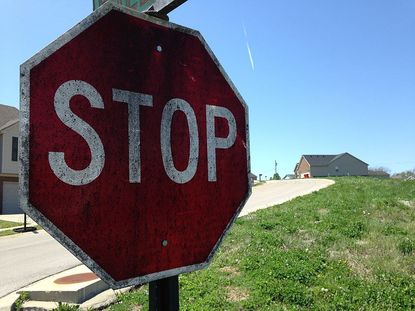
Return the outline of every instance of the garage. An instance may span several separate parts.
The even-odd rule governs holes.
[[[2,214],[18,214],[23,213],[21,209],[19,208],[18,189],[18,182],[3,182],[3,192],[2,199],[3,197],[2,208]]]

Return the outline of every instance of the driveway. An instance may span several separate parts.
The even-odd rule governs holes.
[[[296,197],[308,194],[334,184],[334,180],[324,179],[294,179],[292,180],[282,180],[268,181],[264,184],[256,186],[252,188],[252,194],[245,206],[241,212],[239,217],[246,215],[259,209],[265,208],[288,201]]]

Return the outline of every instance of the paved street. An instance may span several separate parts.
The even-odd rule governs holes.
[[[81,263],[70,253],[44,231],[41,230],[36,233],[27,233],[0,238],[0,297],[21,288],[26,285],[56,273],[71,268]]]
[[[11,292],[18,290],[24,286],[53,274],[60,272],[75,266],[81,264],[77,259],[44,231],[42,230],[37,233],[28,233],[6,237],[0,237],[0,298]],[[325,187],[331,185],[334,181],[321,179],[303,179],[303,180],[269,181],[265,184],[259,186],[253,187],[253,192],[241,214],[241,216],[245,215],[258,209],[264,208],[290,200],[298,196],[307,194]]]
[[[334,183],[334,181],[326,179],[295,179],[291,180],[287,180],[267,181],[265,184],[254,187],[250,198],[241,213],[240,217],[248,214],[256,210],[261,209],[288,201],[296,197],[308,194],[326,187]]]

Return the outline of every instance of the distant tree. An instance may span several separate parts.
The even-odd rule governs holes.
[[[389,178],[390,176],[390,169],[383,167],[372,167],[374,168],[369,168],[368,173],[369,176],[376,177],[380,177]]]
[[[415,178],[415,169],[411,170],[409,170],[398,173],[393,174],[392,177],[392,178],[405,179],[411,178]]]
[[[275,173],[272,178],[272,180],[280,180],[281,178],[278,173]]]

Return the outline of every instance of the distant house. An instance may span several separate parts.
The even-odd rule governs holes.
[[[296,165],[294,171],[297,178],[326,177],[331,176],[368,176],[368,164],[361,160],[346,152],[338,155],[302,155],[299,162]]]
[[[252,184],[257,180],[257,176],[255,174],[251,173],[249,175],[250,183]]]
[[[296,178],[295,174],[287,174],[281,179],[286,180],[295,179]]]
[[[13,107],[0,104],[0,214],[11,214],[22,213],[19,207],[18,190],[18,148],[19,126],[19,111]]]

